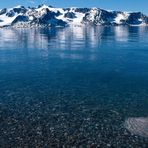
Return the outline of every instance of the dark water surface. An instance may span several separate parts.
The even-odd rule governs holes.
[[[132,134],[124,128],[124,124],[125,120],[131,117],[148,117],[148,27],[73,27],[75,28],[43,29],[0,29],[0,148],[7,147],[13,148],[20,147],[32,148],[64,147],[92,147],[139,148],[146,148],[148,144],[148,138]]]

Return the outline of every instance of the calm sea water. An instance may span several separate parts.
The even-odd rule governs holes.
[[[131,133],[125,129],[124,124],[125,120],[131,117],[148,117],[148,27],[74,27],[68,28],[46,29],[0,29],[0,147],[52,147],[60,147],[65,146],[70,147],[74,146],[91,147],[131,147],[136,148],[148,146],[148,139]]]

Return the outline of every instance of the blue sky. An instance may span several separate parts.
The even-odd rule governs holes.
[[[0,7],[0,8],[7,7],[11,7],[17,5],[34,6],[38,5],[39,4],[44,3],[48,5],[51,5],[55,7],[68,7],[72,6],[79,7],[98,7],[106,9],[115,10],[135,11],[140,11],[148,15],[148,0],[1,0]]]

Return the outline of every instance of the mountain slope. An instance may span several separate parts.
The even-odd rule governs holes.
[[[147,25],[148,23],[148,17],[140,12],[135,12],[131,13],[118,11],[109,11],[97,8],[54,8],[50,6],[42,5],[41,5],[36,8],[29,8],[31,7],[26,8],[23,6],[18,6],[13,8],[9,8],[9,9],[5,8],[0,10],[0,27],[10,26],[21,27],[40,27],[57,26],[78,25],[130,25]]]

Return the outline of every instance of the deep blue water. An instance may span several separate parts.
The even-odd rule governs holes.
[[[38,29],[0,29],[0,147],[10,146],[11,147],[61,147],[64,145],[68,147],[76,146],[101,147],[146,147],[148,144],[148,139],[140,136],[134,135],[125,129],[124,124],[125,120],[130,117],[148,117],[148,27],[76,27],[72,28],[68,28]]]

